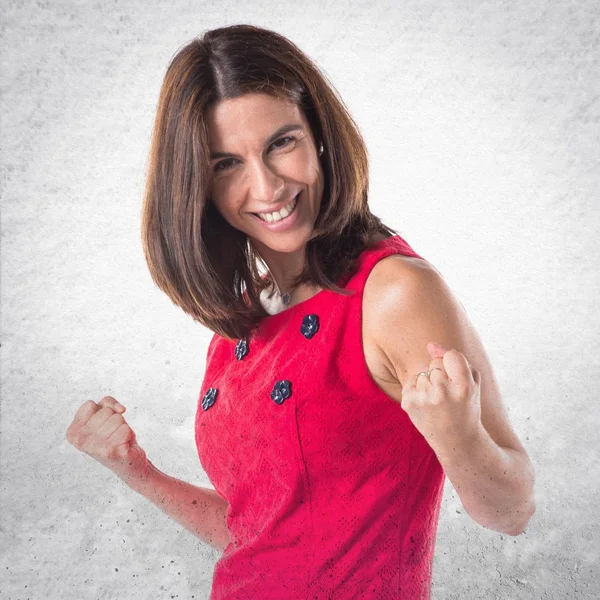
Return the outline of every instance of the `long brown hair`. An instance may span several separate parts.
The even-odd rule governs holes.
[[[383,224],[368,208],[368,157],[363,139],[355,123],[334,88],[311,60],[292,42],[276,32],[250,25],[241,24],[211,30],[187,44],[171,59],[161,88],[151,142],[142,214],[142,246],[153,281],[184,312],[216,333],[230,339],[247,337],[267,313],[260,301],[260,292],[272,283],[270,278],[260,275],[257,264],[261,260],[246,235],[228,224],[209,199],[210,157],[205,116],[207,108],[215,102],[253,92],[266,93],[294,103],[303,110],[315,139],[325,147],[321,162],[324,173],[324,187],[320,211],[306,248],[306,263],[293,285],[310,284],[341,293],[348,293],[336,284],[352,271],[357,256],[381,234],[392,235],[396,232]]]

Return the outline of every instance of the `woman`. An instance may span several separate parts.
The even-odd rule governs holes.
[[[362,138],[344,105],[315,65],[289,40],[271,31],[241,24],[214,30],[184,47],[171,62],[162,87],[153,136],[142,223],[144,252],[155,283],[184,311],[213,331],[196,415],[195,434],[200,460],[216,491],[198,487],[165,475],[150,463],[123,416],[125,407],[109,396],[82,404],[66,434],[71,443],[100,461],[181,524],[224,553],[215,566],[211,599],[238,598],[429,598],[434,544],[445,475],[449,477],[469,515],[482,526],[518,536],[534,512],[534,471],[524,448],[511,428],[485,350],[464,311],[434,267],[368,210],[368,158]]]

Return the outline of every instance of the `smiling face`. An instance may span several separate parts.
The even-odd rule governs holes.
[[[246,234],[263,257],[277,253],[292,253],[303,252],[319,211],[324,184],[323,175],[315,142],[308,122],[302,110],[295,104],[261,93],[250,93],[239,97],[219,101],[209,108],[206,116],[209,138],[212,178],[210,186],[210,196],[215,207],[230,225]],[[255,214],[262,213],[267,222]],[[266,214],[283,211],[276,215]]]

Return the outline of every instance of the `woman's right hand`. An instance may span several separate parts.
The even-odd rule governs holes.
[[[143,449],[137,444],[135,434],[122,415],[127,409],[112,396],[105,396],[97,403],[91,400],[84,402],[75,413],[73,420],[67,429],[66,440],[79,450],[89,455],[118,475],[127,484],[138,482],[147,476],[150,464]]]

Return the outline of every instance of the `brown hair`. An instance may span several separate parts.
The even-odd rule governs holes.
[[[308,284],[342,293],[348,293],[336,284],[353,269],[357,256],[381,234],[396,234],[368,209],[368,156],[362,136],[337,92],[313,62],[292,42],[276,32],[249,25],[234,25],[208,31],[182,48],[170,62],[161,89],[152,136],[142,214],[142,245],[151,276],[158,287],[187,314],[213,331],[229,339],[246,337],[267,313],[260,301],[260,292],[272,283],[258,272],[257,263],[260,259],[247,236],[227,223],[210,200],[208,191],[211,177],[208,138],[205,112],[212,103],[252,92],[266,93],[294,103],[303,110],[315,139],[323,143],[322,167],[324,172],[324,187],[320,212],[307,245],[305,264],[294,285]]]

